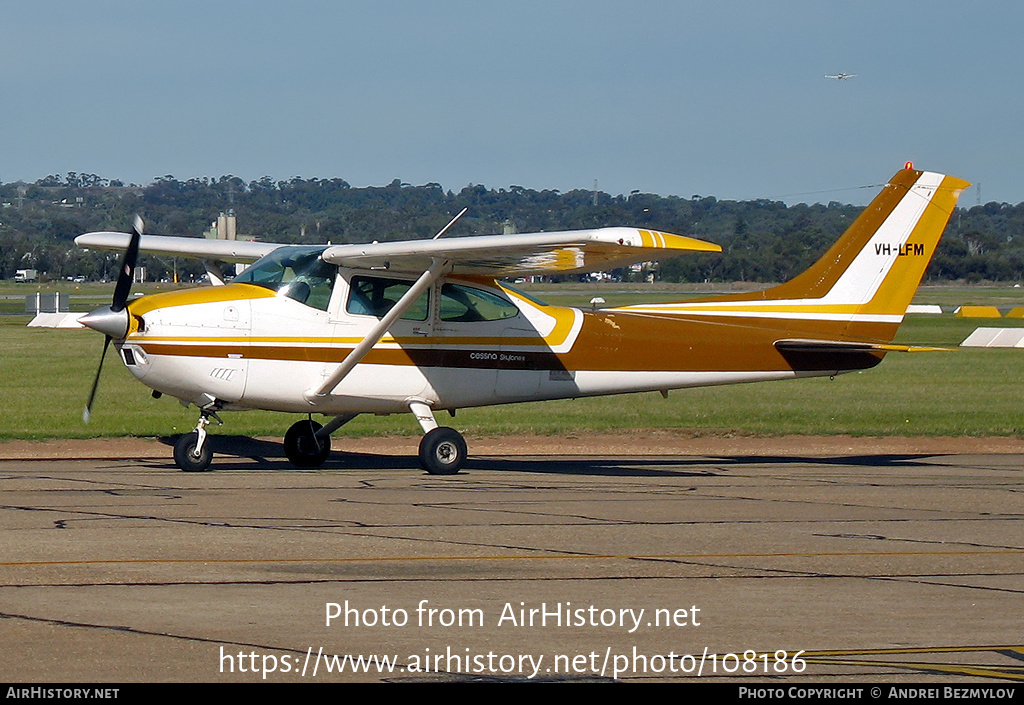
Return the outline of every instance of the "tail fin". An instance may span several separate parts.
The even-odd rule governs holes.
[[[970,184],[962,180],[940,174],[915,170],[908,166],[894,176],[835,244],[814,265],[791,281],[760,293],[763,299],[814,299],[839,305],[857,305],[857,313],[903,316],[914,295],[961,193]]]
[[[857,340],[891,341],[913,297],[961,192],[971,184],[957,178],[914,169],[909,165],[897,173],[833,246],[810,268],[788,282],[760,292],[711,297],[689,302],[664,306],[660,312],[704,316],[720,316],[804,320],[806,332]]]

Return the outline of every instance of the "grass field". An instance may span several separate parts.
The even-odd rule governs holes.
[[[950,353],[890,354],[878,368],[838,377],[675,391],[666,399],[655,393],[461,410],[454,420],[442,414],[438,420],[470,434],[556,434],[648,428],[680,429],[699,434],[736,434],[971,435],[1017,435],[1024,432],[1024,350],[963,349]],[[0,419],[0,438],[46,438],[168,435],[192,430],[198,415],[194,408],[186,410],[171,398],[151,399],[148,389],[135,381],[113,353],[108,355],[91,424],[83,425],[81,413],[102,347],[102,336],[90,331],[26,329],[27,315],[0,315],[0,396],[6,405]],[[955,347],[978,326],[1012,326],[1024,324],[1021,320],[965,319],[945,316],[910,316],[901,329],[897,342]],[[556,288],[535,286],[550,303],[584,305],[596,294],[606,299],[606,306],[684,298],[685,294],[662,288],[644,294],[616,285]],[[999,305],[1004,308],[1024,304],[1024,289],[993,287],[925,287],[919,292],[916,303]],[[226,426],[212,431],[234,434],[280,436],[299,415],[249,412],[223,414]],[[359,417],[338,433],[353,435],[419,434],[419,428],[410,414],[387,417]],[[73,291],[73,309],[84,310],[109,302],[110,285],[86,285],[86,290]],[[28,293],[29,289],[11,285],[0,287],[0,295]],[[21,298],[3,300],[9,308],[16,303],[13,313],[25,310]]]

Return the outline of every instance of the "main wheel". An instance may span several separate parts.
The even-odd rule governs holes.
[[[212,459],[212,454],[208,437],[201,451],[197,452],[198,438],[198,433],[194,431],[180,436],[174,447],[174,461],[181,470],[187,472],[200,472],[209,470]]]
[[[316,468],[321,466],[326,460],[330,453],[331,443],[329,436],[320,439],[314,434],[322,428],[321,424],[311,420],[302,420],[292,425],[288,430],[284,439],[284,446],[285,454],[293,465],[300,468]]]
[[[448,427],[438,427],[424,435],[419,445],[419,459],[421,467],[431,474],[444,475],[457,474],[467,460],[467,445],[462,435],[457,431]]]

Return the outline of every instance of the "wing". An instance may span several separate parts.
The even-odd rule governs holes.
[[[524,234],[475,236],[444,239],[337,245],[328,247],[322,256],[325,261],[335,264],[360,268],[375,267],[397,272],[422,272],[429,268],[433,260],[448,260],[453,273],[496,277],[578,273],[607,270],[689,252],[721,252],[719,245],[692,238],[655,231],[621,227],[586,230]]]
[[[692,238],[655,231],[621,227],[599,229],[525,234],[475,236],[429,240],[413,240],[328,246],[322,258],[329,263],[359,268],[383,268],[398,272],[424,272],[436,258],[448,260],[456,273],[497,277],[563,273],[567,274],[606,270],[689,252],[721,252],[719,245]],[[163,255],[246,263],[253,262],[285,244],[152,235],[142,235],[139,251]],[[78,247],[124,251],[129,241],[129,234],[113,232],[92,232],[75,238]]]
[[[234,263],[249,263],[257,260],[282,246],[281,244],[245,241],[236,241],[154,235],[145,235],[141,237],[139,248],[141,252],[172,256],[210,259]],[[78,236],[75,240],[76,245],[83,248],[89,248],[113,250],[123,250],[127,247],[130,235],[125,233],[111,232],[93,232]]]

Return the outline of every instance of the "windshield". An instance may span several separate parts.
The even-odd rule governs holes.
[[[259,260],[234,279],[238,283],[248,283],[266,288],[305,304],[321,310],[327,310],[335,280],[336,267],[323,261],[320,256],[327,247],[301,246],[280,248]]]

